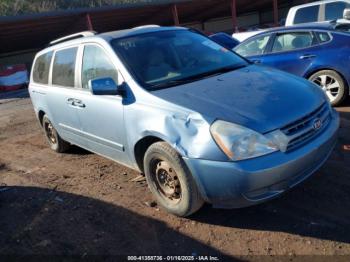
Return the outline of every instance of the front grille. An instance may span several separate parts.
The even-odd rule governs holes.
[[[302,118],[287,125],[280,130],[287,136],[289,140],[286,151],[290,151],[295,149],[301,146],[307,142],[311,140],[324,130],[329,123],[331,118],[331,113],[327,103],[321,104],[321,106],[311,113]],[[314,127],[314,122],[319,119],[323,125],[318,129]]]

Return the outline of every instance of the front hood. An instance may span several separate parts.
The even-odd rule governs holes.
[[[152,94],[162,99],[197,112],[204,116],[231,122],[247,127],[261,133],[265,133],[282,127],[304,116],[318,108],[326,100],[320,88],[301,78],[267,67],[252,65],[235,71],[183,85],[151,92]]]

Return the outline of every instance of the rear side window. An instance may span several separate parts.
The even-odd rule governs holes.
[[[117,85],[118,83],[118,74],[116,69],[104,51],[100,47],[93,45],[87,45],[84,49],[82,69],[82,88],[88,89],[88,81],[93,79],[109,77],[113,79]]]
[[[74,48],[70,48],[62,50],[56,52],[53,65],[52,74],[52,84],[55,85],[63,86],[68,87],[74,87],[75,74],[75,70],[76,56],[78,48],[76,47]]]
[[[324,32],[316,32],[317,35],[319,39],[320,43],[324,43],[330,41],[331,39],[330,35],[328,33]]]
[[[335,2],[333,3],[327,3],[325,7],[325,19],[328,20],[334,20],[342,18],[343,16],[344,9],[349,7],[349,4],[348,4],[344,2]]]
[[[35,62],[33,69],[33,80],[35,83],[44,84],[48,84],[48,80],[50,65],[52,57],[53,52],[48,52],[38,57]]]
[[[265,36],[257,37],[238,46],[234,51],[243,56],[251,56],[260,55],[264,54],[264,52],[269,41],[270,36],[268,35]]]
[[[314,5],[316,6],[311,6],[303,8],[298,9],[296,12],[294,20],[294,24],[306,23],[313,22],[317,22],[318,20],[319,9],[319,5]]]
[[[312,46],[315,42],[315,40],[313,36],[310,32],[293,32],[291,33],[286,33],[277,35],[274,42],[272,50],[272,52],[278,52],[289,51],[297,49],[306,48]]]

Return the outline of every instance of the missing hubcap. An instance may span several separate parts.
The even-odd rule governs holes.
[[[156,185],[158,190],[161,194],[167,201],[171,201],[171,203],[176,203],[180,201],[181,199],[181,185],[177,175],[173,168],[168,164],[168,162],[161,160],[157,160],[153,169],[153,177],[154,182]]]

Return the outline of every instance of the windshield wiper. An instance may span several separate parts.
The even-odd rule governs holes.
[[[187,81],[190,80],[200,80],[205,78],[214,76],[218,75],[232,71],[239,69],[246,66],[247,65],[236,65],[232,66],[228,66],[217,69],[210,71],[206,72],[196,75],[185,78],[183,80]]]
[[[237,65],[224,67],[206,72],[191,76],[180,79],[176,79],[168,81],[164,83],[155,84],[151,86],[150,87],[151,92],[152,91],[160,89],[172,87],[178,85],[184,84],[201,80],[210,77],[222,74],[242,68],[248,66],[244,64],[240,64],[242,65]]]

